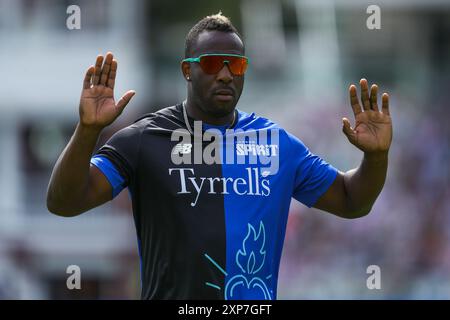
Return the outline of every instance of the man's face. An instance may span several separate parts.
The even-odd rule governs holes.
[[[184,67],[183,72],[188,72],[190,79],[188,83],[190,93],[194,103],[205,113],[218,117],[223,117],[233,111],[239,99],[243,89],[244,81],[244,76],[234,76],[226,63],[217,74],[208,74],[203,71],[198,63],[190,63],[188,68]],[[237,34],[228,32],[214,31],[203,31],[198,37],[196,42],[192,45],[192,57],[197,57],[203,54],[212,53],[235,54],[244,55],[244,46]],[[232,95],[226,94],[228,90]]]

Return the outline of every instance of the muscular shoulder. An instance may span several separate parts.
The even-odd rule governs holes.
[[[254,113],[249,114],[239,110],[239,129],[246,131],[250,131],[255,130],[259,131],[263,130],[267,130],[271,131],[271,136],[275,136],[275,135],[279,138],[279,142],[283,144],[286,143],[289,145],[291,145],[293,139],[295,140],[296,138],[286,130],[282,126],[268,118],[258,116]]]
[[[130,127],[142,130],[142,131],[156,129],[174,130],[183,126],[182,113],[181,106],[182,105],[178,104],[173,106],[167,107],[155,112],[145,114],[136,119]]]
[[[180,118],[181,114],[181,110],[177,104],[176,106],[167,107],[155,112],[145,114],[136,119],[133,123],[115,132],[110,141],[122,144],[139,144],[142,133],[150,133],[162,130],[174,130],[182,126],[182,122]]]

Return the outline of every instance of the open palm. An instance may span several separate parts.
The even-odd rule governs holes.
[[[83,88],[80,100],[80,120],[83,125],[101,129],[112,123],[122,112],[125,107],[134,95],[136,93],[131,90],[125,93],[116,104],[114,97],[114,88],[117,69],[117,61],[113,58],[113,54],[108,51],[105,60],[101,54],[97,57],[95,65],[88,68],[83,84]]]
[[[352,84],[349,89],[351,104],[355,118],[355,125],[352,129],[350,122],[347,118],[343,118],[343,131],[351,143],[366,153],[388,152],[392,139],[392,123],[389,111],[389,97],[387,93],[382,94],[382,105],[381,112],[378,107],[377,100],[378,85],[371,85],[369,97],[369,90],[367,80],[361,79],[360,83],[361,89],[361,99],[362,107],[358,100],[356,86]]]

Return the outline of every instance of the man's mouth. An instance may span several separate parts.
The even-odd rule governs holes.
[[[232,90],[228,89],[218,89],[220,90],[216,90],[214,94],[218,100],[223,101],[231,101],[234,97],[234,93]]]

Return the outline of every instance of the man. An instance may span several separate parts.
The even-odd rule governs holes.
[[[80,119],[73,136],[55,165],[48,188],[47,206],[50,211],[61,216],[75,216],[110,200],[127,186],[131,196],[142,267],[142,299],[275,299],[277,294],[277,278],[291,196],[308,206],[321,209],[344,218],[359,218],[369,213],[385,182],[392,131],[387,94],[383,94],[381,111],[377,103],[377,85],[368,88],[367,80],[361,79],[361,105],[354,85],[349,87],[350,99],[356,121],[353,129],[348,119],[343,118],[343,131],[349,141],[363,152],[364,156],[359,167],[343,174],[310,152],[302,142],[269,120],[235,109],[243,89],[244,75],[248,62],[241,37],[228,19],[220,14],[203,18],[190,31],[186,39],[185,56],[180,68],[187,83],[187,101],[141,117],[129,126],[119,131],[92,157],[99,133],[117,118],[134,95],[135,91],[128,91],[116,104],[113,94],[117,63],[112,54],[97,57],[96,63],[87,70],[80,102]],[[208,143],[202,140],[198,151],[191,140],[172,139],[175,133],[183,139],[198,135],[198,121],[202,121],[200,133],[213,128],[220,145],[216,152],[221,155],[218,162],[189,161],[191,156],[207,154]],[[262,159],[250,159],[252,155],[268,157],[276,163],[268,168]],[[224,160],[224,154],[234,150],[230,159]],[[177,156],[187,157],[188,161],[178,161]],[[245,161],[234,161],[240,155]]]

